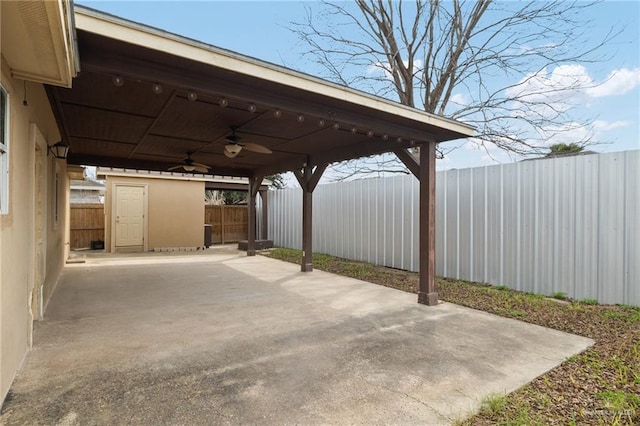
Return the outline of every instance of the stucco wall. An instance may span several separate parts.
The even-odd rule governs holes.
[[[9,96],[10,121],[9,126],[9,211],[7,215],[0,215],[0,401],[4,400],[10,386],[31,344],[32,320],[38,316],[41,309],[38,305],[41,299],[38,294],[41,284],[44,290],[42,300],[46,303],[52,292],[66,257],[66,236],[68,185],[65,162],[46,155],[47,146],[61,139],[42,84],[26,83],[28,106],[23,106],[24,92],[24,81],[10,78],[8,63],[1,57],[1,81]],[[35,171],[37,154],[41,160],[42,180],[42,202],[39,209],[42,213],[43,220],[42,224],[41,277],[40,283],[36,284],[35,235],[34,217],[36,213],[35,192]],[[56,224],[53,214],[55,209],[55,181],[56,167],[58,171],[58,219]],[[36,142],[34,128],[40,132],[43,138]],[[35,150],[39,142],[40,151]]]
[[[112,217],[114,184],[146,185],[148,189],[147,196],[148,207],[147,212],[147,240],[146,249],[151,250],[163,248],[190,248],[203,246],[204,210],[204,182],[195,181],[113,176],[108,176],[106,182],[105,209],[105,247],[108,251],[112,246]]]

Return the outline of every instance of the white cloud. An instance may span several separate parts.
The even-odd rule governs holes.
[[[468,101],[465,95],[460,93],[458,93],[451,96],[450,101],[449,99],[450,104],[461,106],[467,105]]]
[[[367,67],[366,72],[369,75],[380,74],[380,73],[384,74],[385,78],[389,80],[392,80],[391,66],[389,62],[377,62],[372,64]],[[423,65],[423,61],[417,58],[414,62],[414,73],[422,69]],[[408,66],[408,61],[403,61],[404,67]]]
[[[630,126],[632,123],[628,121],[621,120],[613,122],[609,122],[601,120],[595,120],[593,123],[594,130],[601,132]]]
[[[554,125],[550,125],[538,130],[541,140],[543,140],[546,146],[550,146],[554,144],[563,143],[567,144],[574,143],[580,143],[588,139],[594,135],[594,129],[587,128],[583,124],[574,122],[573,122]]]
[[[631,69],[624,68],[612,71],[605,80],[595,87],[585,89],[588,96],[597,98],[600,97],[620,95],[627,93],[631,91],[640,85],[640,68]]]
[[[505,90],[506,96],[517,99],[512,107],[515,115],[528,111],[543,117],[550,117],[580,105],[588,105],[591,99],[626,94],[640,85],[640,68],[630,70],[625,68],[612,71],[607,78],[600,82],[594,80],[583,65],[558,65],[550,73],[548,68],[528,75],[515,85]]]

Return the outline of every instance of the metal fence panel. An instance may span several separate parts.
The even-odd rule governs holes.
[[[527,161],[512,164],[438,172],[436,182],[436,274],[443,276],[506,286],[519,290],[547,294],[562,292],[575,299],[596,299],[602,303],[640,304],[640,150],[627,152]],[[314,251],[414,271],[418,269],[419,223],[419,184],[413,176],[397,176],[318,186],[314,194]],[[301,189],[269,191],[269,235],[278,246],[299,248],[301,244]]]

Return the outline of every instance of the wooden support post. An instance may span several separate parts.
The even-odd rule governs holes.
[[[302,235],[302,255],[301,272],[309,272],[313,271],[312,256],[312,192],[305,188],[303,188],[303,213],[302,224],[303,228]],[[305,168],[305,175],[307,175],[306,170],[310,170],[309,168]]]
[[[435,179],[436,142],[430,142],[421,146],[420,151],[419,182],[419,203],[420,207],[419,218],[419,269],[420,273],[419,284],[418,303],[425,304],[431,306],[438,304],[438,295],[436,291],[435,278]]]
[[[303,191],[303,216],[302,249],[301,272],[310,272],[313,270],[312,257],[312,199],[313,192],[328,164],[318,165],[314,170],[307,164],[303,169],[294,171],[294,173]]]
[[[225,219],[224,221],[225,210],[224,205],[221,204],[220,207],[220,215],[221,233],[221,244],[225,244],[225,236],[224,232],[225,228]]]
[[[259,191],[262,203],[262,211],[261,234],[261,240],[268,240],[268,233],[267,229],[268,225],[268,217],[267,190],[261,190]]]
[[[256,252],[256,196],[262,181],[262,176],[256,177],[254,176],[249,178],[248,205],[248,227],[247,250],[247,256],[255,256]]]

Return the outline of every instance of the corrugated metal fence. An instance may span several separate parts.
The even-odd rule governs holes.
[[[625,152],[528,161],[510,164],[441,172],[437,176],[436,273],[441,276],[508,286],[515,289],[545,294],[561,292],[574,299],[596,299],[601,303],[640,304],[640,151]],[[418,181],[412,176],[397,176],[318,186],[314,193],[313,240],[314,251],[414,271],[418,269]],[[277,246],[301,248],[301,189],[269,191],[269,236]]]

